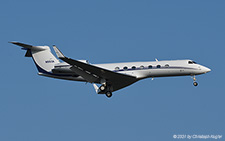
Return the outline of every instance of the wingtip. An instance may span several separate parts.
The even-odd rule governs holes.
[[[65,57],[61,51],[54,45],[53,44],[53,48],[56,54],[59,59],[65,58]]]
[[[7,43],[10,43],[14,44],[19,43],[14,41],[10,41]]]
[[[22,43],[15,41],[10,41],[7,43],[9,43],[20,46]]]

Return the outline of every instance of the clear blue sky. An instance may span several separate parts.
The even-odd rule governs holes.
[[[224,72],[225,32],[225,0],[157,0],[153,1],[147,0],[136,1],[126,0],[100,1],[86,0],[82,1],[66,0],[62,1],[44,0],[33,1],[27,0],[2,0],[0,4],[0,32],[1,57],[0,114],[0,141],[60,141],[64,140],[69,141],[88,141],[92,140],[105,141],[128,141],[173,140],[173,134],[205,134],[222,135],[225,140],[225,78]],[[68,56],[75,59],[86,59],[93,63],[121,62],[130,61],[152,61],[155,57],[159,60],[171,59],[191,59],[212,69],[210,73],[197,77],[199,87],[193,87],[191,77],[160,78],[153,80],[147,79],[114,93],[113,97],[109,99],[104,96],[95,94],[92,85],[78,82],[59,80],[38,76],[35,66],[30,58],[23,58],[25,52],[18,47],[8,43],[8,41],[19,41],[35,45],[56,45]]]

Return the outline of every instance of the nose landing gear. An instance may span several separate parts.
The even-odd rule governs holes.
[[[198,86],[198,83],[197,82],[193,82],[194,87],[195,86]]]
[[[198,86],[198,83],[196,81],[195,75],[192,77],[194,82],[193,83],[194,86]]]

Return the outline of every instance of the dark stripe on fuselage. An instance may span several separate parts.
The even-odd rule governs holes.
[[[159,67],[161,68],[154,67],[150,68],[146,67],[143,68],[139,67],[140,68],[131,69],[133,68],[125,69],[114,70],[114,72],[127,71],[143,70],[153,70],[166,69],[192,69],[197,70],[195,68],[183,67]]]

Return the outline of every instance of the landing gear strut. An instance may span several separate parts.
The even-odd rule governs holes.
[[[193,84],[194,86],[198,86],[198,83],[196,81],[195,74],[193,77],[193,82],[194,80]]]

